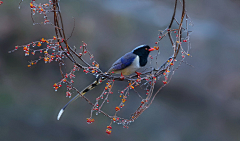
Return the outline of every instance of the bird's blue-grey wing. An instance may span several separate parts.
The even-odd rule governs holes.
[[[109,69],[109,71],[120,70],[124,69],[132,64],[132,63],[136,57],[136,55],[131,52],[130,52],[126,54],[113,63],[112,67]]]

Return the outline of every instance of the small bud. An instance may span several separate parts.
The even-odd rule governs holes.
[[[66,93],[66,97],[69,97],[70,99],[71,95],[71,94],[68,90]]]
[[[94,119],[90,118],[87,118],[87,123],[90,124],[94,122]]]
[[[41,45],[41,43],[39,41],[37,45],[39,48]]]
[[[154,46],[155,50],[159,50],[159,46]]]
[[[107,126],[108,129],[112,129],[112,127],[111,126]]]

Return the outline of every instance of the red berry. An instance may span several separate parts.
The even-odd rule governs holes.
[[[106,133],[109,134],[111,134],[111,130],[107,129],[106,128]]]
[[[163,84],[167,84],[167,82],[165,81],[163,81]]]
[[[121,109],[118,107],[116,107],[115,110],[118,111]]]

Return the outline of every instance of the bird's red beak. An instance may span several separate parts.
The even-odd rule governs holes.
[[[155,49],[156,48],[151,48],[147,51],[154,51]]]

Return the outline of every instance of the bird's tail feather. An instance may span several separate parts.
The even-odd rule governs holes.
[[[96,80],[95,81],[84,89],[70,100],[60,111],[58,115],[57,120],[59,120],[64,111],[69,104],[73,102],[78,98],[82,96],[88,92],[89,91],[93,89],[98,85],[100,84],[105,80],[107,79],[105,78],[100,78]]]

